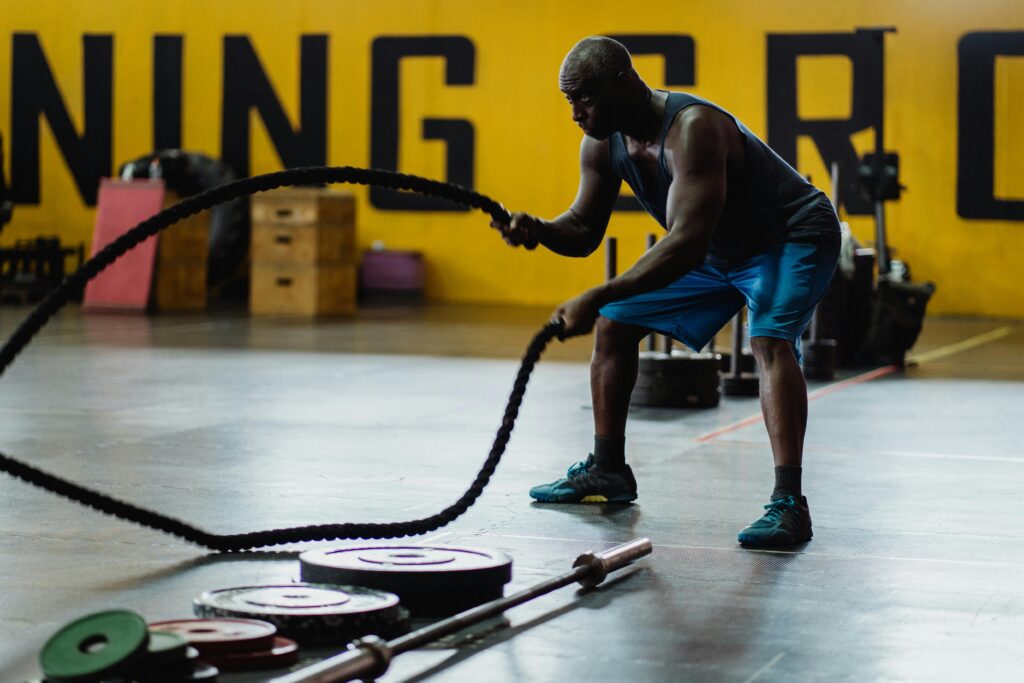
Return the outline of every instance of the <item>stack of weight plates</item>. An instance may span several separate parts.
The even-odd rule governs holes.
[[[150,630],[141,616],[125,610],[113,610],[89,615],[64,626],[47,641],[40,653],[40,665],[48,683],[92,683],[103,680],[156,681],[163,683],[181,683],[193,681],[216,681],[219,672],[216,667],[198,660],[199,652],[181,635]]]
[[[151,634],[182,639],[196,650],[200,660],[223,671],[260,670],[284,667],[295,663],[298,658],[298,644],[293,640],[279,636],[274,625],[265,621],[245,619],[188,619],[157,622],[149,625]]]
[[[301,579],[311,583],[338,583],[365,586],[395,593],[401,600],[401,604],[417,617],[441,617],[451,615],[485,602],[502,597],[505,585],[511,580],[511,558],[502,553],[485,549],[442,546],[361,546],[309,551],[300,554]]]
[[[408,632],[408,612],[399,606],[399,598],[394,594],[363,587],[296,583],[281,585],[245,586],[204,592],[192,601],[196,616],[211,618],[255,619],[269,622],[283,635],[305,644],[342,643],[370,634],[388,639]]]
[[[639,355],[637,380],[631,398],[632,405],[674,408],[708,408],[717,406],[720,401],[720,359],[717,354],[675,350],[670,353],[643,351]]]

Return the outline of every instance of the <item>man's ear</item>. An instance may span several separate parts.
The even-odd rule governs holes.
[[[627,89],[631,87],[640,80],[639,74],[633,69],[628,69],[616,73],[615,80],[616,87],[623,89]]]

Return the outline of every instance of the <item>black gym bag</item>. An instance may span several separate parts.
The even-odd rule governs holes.
[[[865,364],[892,364],[903,365],[906,352],[913,346],[921,330],[927,303],[936,290],[933,282],[917,283],[880,279],[876,288],[869,325],[859,352],[861,362]]]

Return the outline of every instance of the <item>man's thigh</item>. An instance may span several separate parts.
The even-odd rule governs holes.
[[[743,296],[721,271],[705,263],[666,287],[605,305],[600,310],[601,315],[611,320],[653,330],[672,337],[697,351],[703,348],[742,306],[744,302]]]
[[[809,324],[816,305],[827,289],[832,278],[838,258],[839,241],[827,239],[820,243],[786,242],[752,258],[728,271],[728,280],[745,296],[748,309],[749,336],[753,337],[762,336],[782,338],[795,343]]]

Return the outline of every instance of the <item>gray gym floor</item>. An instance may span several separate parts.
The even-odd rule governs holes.
[[[536,506],[525,494],[530,485],[554,479],[589,450],[592,438],[587,371],[590,337],[551,347],[534,374],[506,456],[480,501],[459,521],[415,542],[484,546],[514,555],[514,589],[566,571],[576,555],[644,535],[654,540],[654,554],[593,593],[564,589],[517,609],[471,638],[459,638],[399,657],[384,681],[870,681],[1021,680],[1024,625],[1024,461],[1021,407],[1024,403],[1024,325],[1015,322],[932,318],[913,353],[920,363],[902,373],[844,371],[835,384],[812,383],[804,481],[815,524],[815,540],[793,552],[756,552],[737,547],[735,532],[758,516],[771,488],[772,462],[756,399],[729,399],[709,411],[634,410],[629,428],[628,455],[641,486],[638,504],[622,508]],[[85,315],[73,308],[59,314],[0,380],[0,451],[102,491],[221,533],[341,521],[395,521],[431,515],[460,496],[488,452],[523,350],[549,310],[452,307],[365,309],[356,319],[313,323],[222,314],[182,317]],[[290,580],[298,575],[294,551],[221,556],[78,506],[0,474],[0,682],[37,679],[36,652],[61,624],[89,612],[116,607],[134,609],[151,621],[190,617],[190,600],[205,589]],[[5,339],[29,309],[2,308],[0,329]],[[269,679],[235,674],[222,681]],[[308,651],[306,664],[327,650]]]

